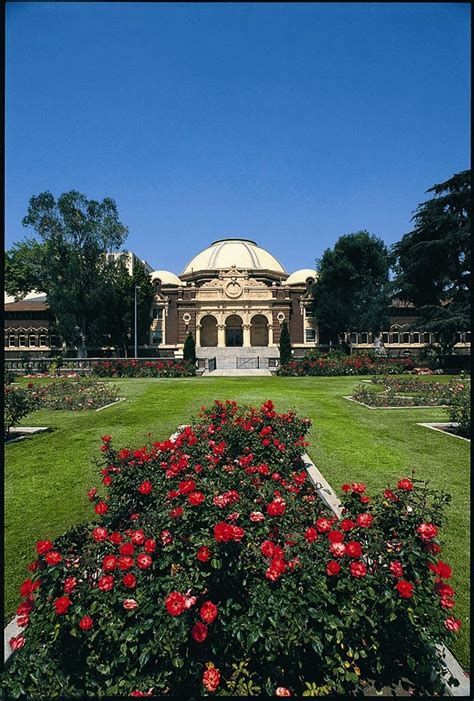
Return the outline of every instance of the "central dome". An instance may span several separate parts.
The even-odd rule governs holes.
[[[227,269],[233,266],[239,269],[252,270],[265,270],[287,274],[284,268],[274,256],[251,240],[242,238],[227,238],[214,241],[210,246],[199,253],[190,260],[181,274],[185,275],[201,271]]]

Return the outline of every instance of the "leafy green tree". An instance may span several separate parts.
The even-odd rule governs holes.
[[[82,194],[76,191],[65,192],[56,200],[52,194],[46,191],[30,199],[28,210],[22,222],[24,226],[33,229],[39,239],[26,239],[12,247],[6,257],[6,291],[20,298],[33,289],[45,292],[60,335],[67,343],[77,346],[79,357],[86,356],[86,345],[100,342],[102,333],[101,322],[106,315],[108,302],[106,294],[108,276],[105,274],[108,264],[105,253],[117,250],[127,237],[127,229],[119,220],[116,204],[112,199],[106,198],[101,201],[89,200]]]
[[[412,220],[414,224],[413,230],[402,237],[401,241],[394,246],[396,277],[394,281],[394,292],[400,299],[414,303],[421,318],[415,323],[420,330],[439,333],[442,354],[450,353],[456,341],[456,332],[468,330],[470,326],[471,242],[470,238],[471,220],[471,171],[467,170],[456,174],[445,182],[433,186],[426,192],[434,194],[431,199],[418,205]]]
[[[354,330],[378,332],[387,322],[387,311],[389,303],[389,279],[390,257],[388,249],[382,240],[364,230],[340,237],[333,248],[325,250],[321,259],[317,260],[318,277],[313,287],[313,312],[319,324],[320,334],[323,340],[339,343],[341,333]]]
[[[189,332],[184,344],[183,355],[184,360],[195,364],[196,358],[195,341],[191,332]]]
[[[128,351],[128,347],[134,343],[135,293],[135,286],[137,286],[137,320],[138,340],[139,344],[147,343],[150,323],[150,312],[154,295],[154,291],[150,277],[141,261],[134,261],[133,275],[129,274],[124,258],[120,256],[116,260],[109,259],[104,269],[104,298],[107,302],[106,312],[101,320],[101,331],[105,340],[111,345],[122,349],[126,357]]]
[[[287,323],[285,319],[281,324],[280,337],[279,347],[280,355],[280,364],[282,365],[290,361],[292,357],[292,352],[291,341]]]

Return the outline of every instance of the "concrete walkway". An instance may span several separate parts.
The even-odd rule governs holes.
[[[203,374],[202,377],[233,376],[241,377],[246,376],[271,376],[271,373],[269,369],[249,369],[221,368],[210,372],[206,369]]]

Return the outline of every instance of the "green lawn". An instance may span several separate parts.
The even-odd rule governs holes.
[[[436,488],[446,488],[454,498],[449,510],[449,523],[442,534],[447,544],[441,556],[454,567],[453,585],[457,592],[457,615],[463,619],[463,627],[453,651],[463,665],[468,666],[469,652],[469,453],[470,445],[465,441],[418,426],[417,422],[442,421],[446,419],[444,410],[437,408],[422,409],[370,410],[343,399],[359,383],[359,378],[295,378],[263,377],[221,378],[140,379],[114,380],[126,401],[97,413],[93,411],[74,412],[41,410],[25,418],[24,425],[50,425],[53,431],[6,446],[5,617],[10,618],[18,602],[18,586],[26,575],[26,566],[35,556],[35,540],[58,536],[70,526],[91,518],[94,514],[84,493],[90,487],[101,483],[93,460],[99,457],[100,436],[110,432],[116,445],[140,446],[149,432],[159,441],[169,436],[180,423],[184,423],[204,405],[218,399],[234,399],[242,403],[260,404],[271,397],[279,411],[293,409],[313,421],[308,452],[315,463],[336,490],[345,482],[364,481],[370,490],[382,489],[400,477],[409,476],[413,467],[418,478],[428,478]]]

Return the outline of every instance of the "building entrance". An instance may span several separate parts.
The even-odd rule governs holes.
[[[226,346],[231,347],[239,347],[243,346],[243,337],[242,320],[240,316],[236,315],[232,315],[226,319],[225,336],[225,340]]]

